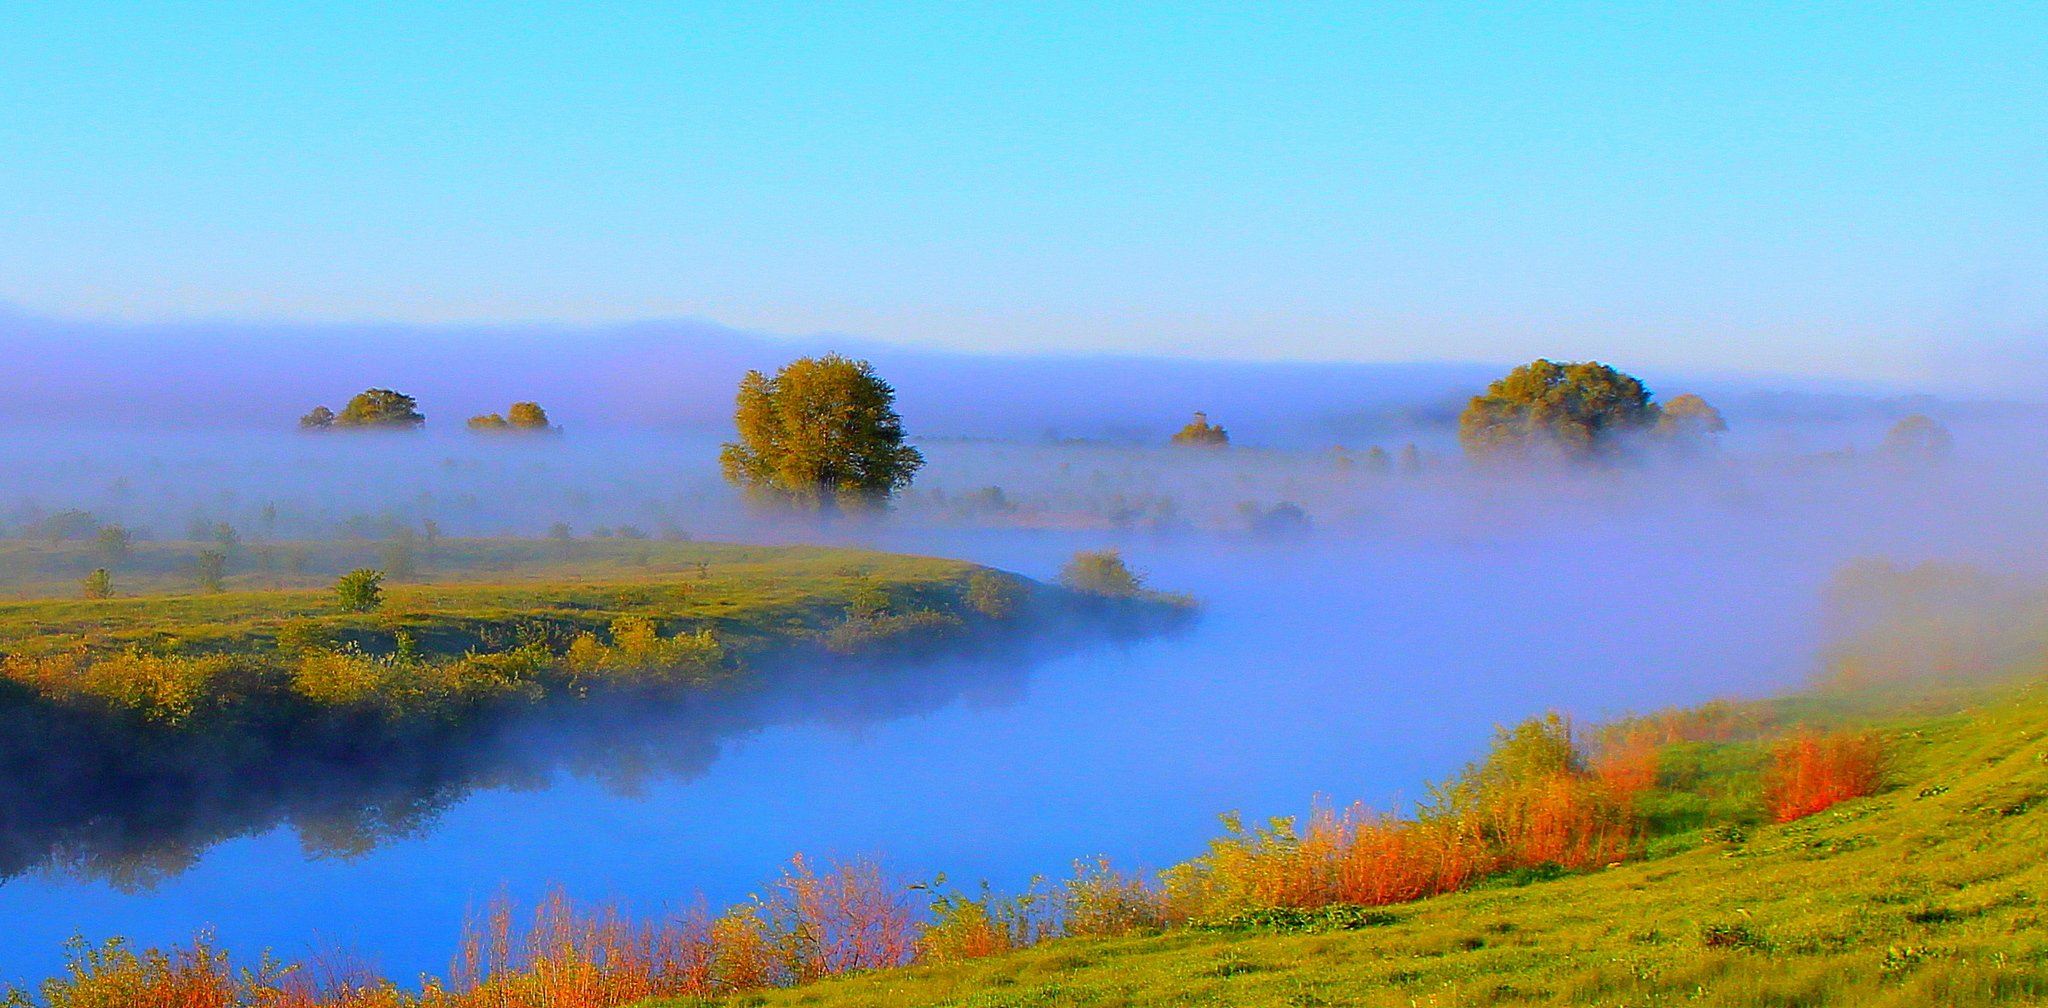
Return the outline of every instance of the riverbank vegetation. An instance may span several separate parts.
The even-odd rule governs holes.
[[[2037,757],[2048,700],[2033,674],[2001,684],[1881,692],[1833,687],[1771,701],[1714,704],[1581,729],[1553,715],[1502,730],[1486,757],[1444,783],[1409,817],[1349,808],[1248,826],[1233,817],[1205,853],[1159,873],[1135,873],[1085,858],[1068,880],[1012,895],[905,882],[874,861],[795,859],[750,902],[645,921],[557,896],[526,910],[499,903],[476,916],[447,976],[401,987],[339,957],[301,965],[232,963],[209,938],[169,951],[79,945],[73,971],[41,991],[55,1005],[107,990],[216,991],[219,1005],[361,1006],[599,1006],[731,1003],[885,1006],[976,1004],[1322,1004],[1666,1002],[1843,1004],[1984,1003],[2048,993],[2048,939],[2041,939],[2029,893],[2048,880],[2048,839],[2032,812],[2048,789],[2048,763]]]

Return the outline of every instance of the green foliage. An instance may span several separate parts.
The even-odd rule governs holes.
[[[708,628],[664,638],[653,620],[643,616],[623,616],[614,620],[609,629],[611,642],[607,645],[594,634],[584,633],[572,641],[565,655],[565,663],[582,688],[599,682],[617,685],[648,685],[690,681],[704,678],[717,670],[726,655],[723,647]]]
[[[510,407],[507,416],[509,426],[520,431],[533,432],[544,432],[553,430],[548,416],[544,409],[537,403],[529,401],[514,402]]]
[[[227,554],[223,550],[209,549],[199,553],[195,563],[197,581],[203,591],[215,593],[224,591],[224,581],[228,559]]]
[[[286,656],[297,656],[309,651],[329,650],[335,647],[337,642],[330,629],[315,621],[304,617],[295,617],[284,622],[278,629],[275,636],[276,648]]]
[[[113,594],[110,572],[105,568],[96,568],[85,577],[82,584],[83,596],[88,599],[104,599],[111,598]]]
[[[726,477],[757,501],[825,513],[882,507],[891,495],[907,486],[924,461],[918,450],[906,445],[901,420],[894,408],[894,391],[866,362],[832,355],[795,360],[770,377],[752,370],[743,378],[737,395],[735,421],[740,440],[723,445],[720,464]]]
[[[1569,460],[1613,459],[1624,453],[1627,436],[1652,429],[1661,415],[1647,388],[1635,378],[1599,362],[1562,363],[1541,359],[1517,368],[1472,399],[1460,417],[1460,441],[1468,454],[1477,459],[1514,459],[1553,458]]]
[[[506,414],[492,413],[470,417],[466,427],[474,433],[553,433],[557,428],[552,427],[547,413],[538,403],[527,401],[513,403]]]
[[[1263,907],[1244,909],[1225,915],[1188,921],[1187,928],[1199,932],[1259,932],[1317,934],[1384,926],[1396,923],[1401,919],[1399,915],[1380,909],[1349,904],[1333,904],[1320,907]]]
[[[417,409],[417,401],[412,397],[390,389],[372,388],[356,395],[334,419],[333,423],[336,428],[396,430],[414,430],[424,425],[425,418]]]
[[[298,419],[298,426],[303,431],[328,431],[335,427],[337,418],[334,412],[327,406],[321,405],[315,407]]]
[[[1728,426],[1720,411],[1697,394],[1685,393],[1674,397],[1662,405],[1655,429],[1659,435],[1676,442],[1696,444],[1728,430]]]
[[[1018,611],[1024,598],[1024,590],[1015,579],[991,571],[977,570],[969,576],[966,597],[969,607],[984,617],[994,620],[1008,619]]]
[[[1197,411],[1191,421],[1172,436],[1171,442],[1176,445],[1203,447],[1223,447],[1229,445],[1229,436],[1226,430],[1220,426],[1211,423],[1206,413]]]
[[[334,586],[338,604],[344,612],[372,612],[382,605],[382,582],[385,576],[383,571],[369,568],[358,568],[343,575]]]
[[[1112,598],[1130,598],[1139,596],[1144,590],[1141,576],[1127,566],[1118,550],[1078,551],[1062,569],[1058,576],[1059,583],[1072,590],[1087,594]]]
[[[1116,869],[1106,857],[1100,857],[1074,862],[1075,875],[1062,886],[1062,929],[1068,936],[1117,937],[1156,933],[1168,925],[1167,893],[1162,889],[1148,883],[1143,876]]]

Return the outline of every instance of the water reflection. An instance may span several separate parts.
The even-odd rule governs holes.
[[[362,727],[321,733],[254,728],[234,736],[120,730],[102,718],[50,704],[15,689],[0,697],[0,879],[39,870],[102,882],[124,891],[146,890],[193,867],[213,845],[290,824],[308,857],[348,859],[432,828],[438,816],[477,790],[543,790],[566,774],[600,782],[611,791],[632,794],[656,781],[693,779],[709,770],[727,742],[771,727],[809,723],[856,727],[927,713],[957,702],[984,708],[1008,707],[1023,699],[1032,665],[1086,642],[1073,634],[1049,641],[985,643],[974,655],[883,663],[826,662],[757,672],[716,688],[651,703],[644,698],[550,703],[483,724],[414,726],[402,732]]]

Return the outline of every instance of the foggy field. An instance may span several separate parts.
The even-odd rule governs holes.
[[[0,974],[26,980],[54,972],[72,932],[171,943],[209,924],[232,949],[302,949],[311,938],[356,949],[396,977],[444,970],[467,911],[500,891],[530,901],[552,886],[652,912],[700,892],[716,905],[740,898],[794,851],[882,854],[893,872],[990,881],[1006,891],[1099,852],[1126,866],[1166,866],[1199,852],[1222,811],[1294,815],[1317,796],[1399,811],[1448,769],[1476,756],[1491,727],[1555,708],[1583,718],[1797,688],[1826,668],[1847,619],[1829,599],[1843,566],[1862,559],[1966,562],[2019,584],[2041,573],[2043,469],[2016,423],[1958,422],[1956,457],[1935,465],[1905,465],[1874,450],[1887,420],[1759,424],[1707,456],[1638,467],[1543,474],[1488,473],[1466,464],[1440,427],[1394,430],[1360,445],[1208,451],[1116,442],[925,440],[930,465],[889,514],[824,522],[765,518],[744,508],[711,468],[712,438],[633,431],[570,431],[544,444],[507,444],[432,432],[420,436],[75,432],[9,444],[0,529],[0,621],[14,635],[89,627],[113,651],[177,624],[185,645],[275,631],[278,615],[328,606],[335,577],[360,565],[389,570],[387,615],[357,618],[370,652],[388,652],[398,627],[444,657],[483,639],[436,630],[438,619],[543,610],[594,631],[636,606],[669,620],[703,613],[745,646],[747,631],[720,608],[828,624],[863,583],[959,582],[969,568],[949,560],[872,559],[850,547],[960,559],[1049,580],[1075,550],[1119,547],[1152,586],[1197,597],[1200,619],[1168,636],[894,662],[894,670],[769,677],[743,693],[659,709],[611,709],[520,719],[477,739],[448,735],[288,768],[241,795],[209,782],[129,823],[89,801],[64,832],[18,836],[12,863],[48,867],[0,884],[0,913],[21,922]],[[106,567],[115,598],[80,600],[81,578]],[[222,556],[220,594],[201,582],[201,556]],[[253,876],[272,882],[262,901],[233,896]]]

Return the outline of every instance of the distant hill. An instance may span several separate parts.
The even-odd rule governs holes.
[[[1363,443],[1420,430],[1449,434],[1463,400],[1507,368],[1499,363],[1352,363],[1203,361],[1154,357],[986,355],[923,349],[830,335],[792,337],[742,331],[698,319],[597,326],[506,324],[447,325],[181,322],[138,324],[53,319],[0,310],[0,338],[15,393],[0,398],[0,422],[285,429],[314,404],[336,407],[367,386],[395,387],[417,397],[432,426],[451,430],[469,415],[502,410],[514,399],[538,399],[568,429],[671,426],[716,431],[729,423],[732,388],[747,368],[771,368],[795,356],[836,350],[872,359],[899,390],[901,408],[913,432],[924,436],[1162,440],[1198,409],[1209,412],[1241,445]],[[1645,374],[1660,391],[1702,391],[1740,412],[1752,396],[1762,415],[1851,418],[1899,412],[1897,392],[1764,379],[1687,380],[1678,376]]]

